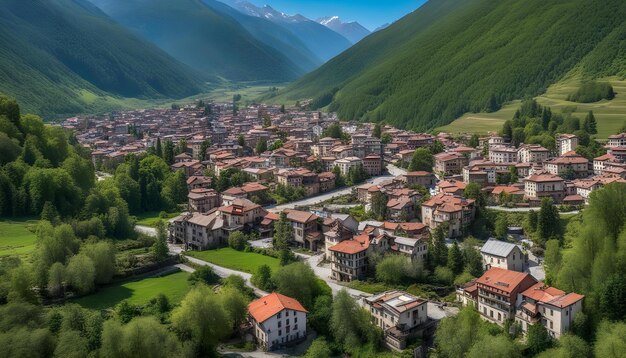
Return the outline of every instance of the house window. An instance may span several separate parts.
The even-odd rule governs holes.
[[[550,329],[553,329],[553,323],[554,322],[550,321]]]
[[[282,334],[282,330],[279,330],[278,333],[279,336],[283,335]]]
[[[289,316],[289,312],[287,309],[285,312],[286,317],[287,316]]]
[[[296,323],[294,326],[294,330],[298,330],[298,326]]]
[[[289,323],[289,319],[286,319],[286,325],[288,326],[290,322]]]
[[[550,309],[550,315],[553,316],[553,312],[554,313],[552,309]]]
[[[294,323],[297,323],[298,320],[297,315],[294,319]]]
[[[280,328],[282,326],[282,322],[280,321],[278,321],[278,327]]]
[[[281,317],[281,313],[280,311],[277,315],[277,318],[280,319]]]

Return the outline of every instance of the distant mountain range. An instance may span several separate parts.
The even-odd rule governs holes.
[[[626,77],[626,2],[619,0],[592,1],[582,0],[547,1],[543,0],[430,0],[417,10],[383,29],[368,36],[349,49],[280,92],[278,100],[312,99],[317,108],[325,107],[338,112],[341,119],[383,121],[400,127],[421,130],[432,129],[448,123],[464,113],[495,110],[508,101],[544,93],[548,86],[567,76],[586,78],[613,76]]]
[[[316,21],[321,24],[327,27],[340,34],[352,42],[353,44],[358,42],[362,39],[370,34],[370,31],[355,21],[343,23],[338,16],[330,16],[317,19]]]
[[[331,59],[351,46],[352,44],[348,39],[336,32],[320,24],[301,15],[288,15],[274,9],[267,5],[259,7],[245,0],[223,0],[223,2],[246,15],[262,18],[272,22],[288,30],[310,49],[317,57],[324,61]]]
[[[85,0],[0,0],[0,92],[17,98],[25,110],[48,116],[71,114],[93,110],[97,107],[115,105],[115,97],[158,98],[179,98],[189,96],[202,91],[204,82],[207,78],[179,62],[155,46],[142,39],[114,22],[100,10]]]
[[[254,37],[235,19],[215,9],[217,2],[205,0],[90,0],[113,19],[144,38],[152,42],[180,61],[206,74],[237,81],[287,81],[295,79],[310,69],[312,64],[302,67],[290,59],[288,55],[279,51]]]

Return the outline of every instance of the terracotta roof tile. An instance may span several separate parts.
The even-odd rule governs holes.
[[[273,293],[251,302],[248,306],[249,313],[253,316],[256,321],[261,323],[282,311],[286,309],[308,313],[308,311],[296,300],[278,293]]]

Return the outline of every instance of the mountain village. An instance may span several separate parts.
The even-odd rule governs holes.
[[[390,255],[406,256],[413,266],[425,267],[438,228],[449,250],[469,234],[477,214],[485,205],[495,210],[528,212],[537,210],[547,201],[559,210],[576,211],[587,203],[592,192],[612,182],[626,183],[626,132],[610,136],[606,145],[607,153],[590,161],[575,152],[578,142],[575,134],[560,134],[553,151],[538,145],[512,145],[496,134],[482,138],[472,147],[469,136],[454,137],[445,133],[433,135],[368,124],[339,122],[335,115],[292,108],[252,105],[237,111],[232,103],[204,103],[179,107],[113,113],[107,116],[70,118],[62,123],[64,128],[75,131],[80,144],[91,149],[93,164],[102,171],[112,171],[130,154],[160,151],[167,146],[177,151],[169,156],[171,171],[184,171],[188,187],[188,204],[183,213],[169,221],[169,242],[185,251],[218,249],[229,245],[234,232],[244,232],[256,247],[271,248],[279,223],[285,222],[290,229],[288,246],[304,257],[317,256],[327,280],[344,286],[352,281],[371,279],[372,257]],[[544,325],[551,337],[558,338],[567,331],[580,310],[585,296],[546,285],[541,260],[531,253],[532,242],[524,237],[522,228],[507,225],[504,237],[492,238],[475,247],[480,253],[482,275],[456,287],[456,302],[475,307],[483,319],[501,325],[513,320],[524,334],[533,323]],[[372,315],[373,322],[384,331],[387,347],[402,351],[410,337],[431,335],[440,316],[431,312],[444,309],[441,303],[426,305],[429,299],[392,289],[383,293],[355,296]],[[306,310],[295,299],[274,293],[249,304],[250,320],[256,340],[264,349],[275,350],[303,340],[306,336]],[[223,176],[243,175],[241,184],[219,190],[216,182]],[[420,149],[428,149],[425,167],[413,168]],[[361,208],[367,217],[354,217],[354,208]],[[478,189],[480,198],[468,191],[469,186]],[[290,197],[282,192],[298,193]],[[342,197],[342,204],[333,204]]]

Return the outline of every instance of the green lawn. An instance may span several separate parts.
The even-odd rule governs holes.
[[[28,220],[26,221],[0,221],[0,257],[12,255],[25,256],[29,255],[35,248],[36,240],[36,236],[34,232],[34,228],[37,224],[37,220]]]
[[[256,253],[250,252],[237,251],[229,247],[219,249],[203,251],[191,251],[184,253],[187,255],[193,257],[212,263],[216,265],[235,270],[251,273],[255,273],[260,265],[267,265],[274,271],[278,269],[280,261],[276,258]]]
[[[80,298],[74,301],[85,308],[94,309],[104,309],[112,307],[125,300],[133,304],[144,304],[161,293],[167,296],[171,304],[178,304],[189,290],[190,286],[187,280],[189,275],[187,272],[178,272],[160,277],[147,278],[135,281],[131,281],[117,285],[106,287],[91,295]]]
[[[612,134],[616,134],[626,120],[626,81],[613,78],[608,78],[603,80],[610,82],[617,94],[613,100],[604,100],[593,103],[579,103],[567,101],[568,95],[574,93],[580,85],[580,81],[573,76],[549,87],[546,93],[535,98],[541,105],[551,107],[552,111],[558,113],[571,113],[579,118],[583,119],[589,110],[593,111],[598,123],[597,139],[605,139]],[[515,101],[503,106],[501,110],[493,113],[469,113],[462,116],[450,124],[436,129],[438,131],[443,131],[453,133],[485,133],[489,131],[499,132],[504,121],[512,118],[515,112],[519,107],[521,101]]]
[[[165,222],[181,214],[178,213],[167,213],[164,218],[160,217],[160,212],[147,212],[149,213],[144,213],[137,216],[138,222],[137,220],[137,225],[147,226],[151,227],[155,227],[158,221],[162,220]]]

